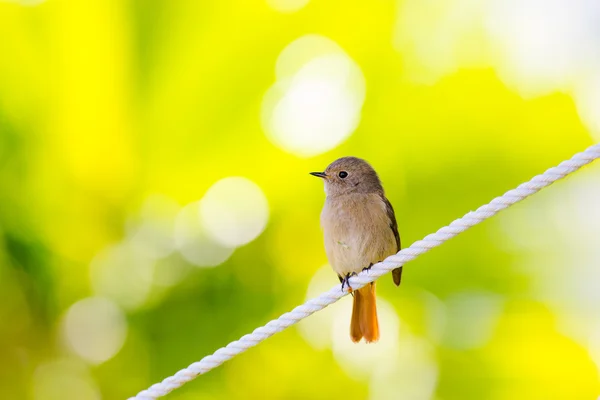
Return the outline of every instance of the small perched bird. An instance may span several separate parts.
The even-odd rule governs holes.
[[[348,280],[351,276],[369,268],[374,264],[399,251],[401,246],[397,225],[393,208],[385,196],[381,182],[375,170],[364,160],[354,157],[343,157],[330,164],[324,172],[313,172],[309,174],[322,178],[325,184],[326,199],[321,215],[321,224],[324,235],[325,248],[330,264],[339,277],[343,291],[345,284],[352,293]],[[354,298],[350,332],[351,339],[358,343],[363,337],[367,343],[377,341],[380,335],[376,308],[375,281],[353,292]],[[393,270],[393,280],[397,287],[401,283],[402,267]]]

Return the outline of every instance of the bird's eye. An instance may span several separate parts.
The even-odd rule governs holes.
[[[345,171],[340,171],[338,175],[339,177],[343,179],[347,177],[348,175],[349,174]]]

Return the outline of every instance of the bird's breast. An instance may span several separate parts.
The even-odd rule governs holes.
[[[354,272],[359,272],[364,268],[383,259],[396,251],[395,238],[386,211],[385,204],[379,194],[354,194],[327,199],[321,215],[321,222],[324,234],[326,252],[330,263],[335,271],[342,276]]]

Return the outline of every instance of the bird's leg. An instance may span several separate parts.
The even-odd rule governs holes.
[[[342,291],[344,291],[344,286],[347,286],[348,288],[348,292],[351,293],[352,293],[353,290],[349,283],[349,281],[350,277],[358,275],[354,272],[346,274],[344,278],[340,278],[342,284],[341,287]]]
[[[363,268],[362,272],[363,271],[369,271],[373,265],[373,263],[370,263],[368,267]]]

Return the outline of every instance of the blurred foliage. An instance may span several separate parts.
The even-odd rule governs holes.
[[[593,143],[569,94],[556,92],[526,99],[504,85],[492,65],[461,68],[428,85],[411,80],[407,72],[414,52],[393,47],[403,1],[311,1],[296,12],[282,13],[272,7],[278,1],[78,1],[50,0],[32,6],[0,1],[0,181],[0,399],[125,399],[304,301],[314,275],[326,262],[318,218],[324,197],[321,185],[307,174],[344,155],[357,155],[370,161],[379,172],[396,211],[402,241],[405,246]],[[401,328],[389,333],[406,363],[392,367],[410,371],[412,363],[431,359],[432,381],[420,376],[398,389],[390,376],[389,388],[367,374],[351,374],[335,346],[315,347],[302,330],[291,328],[171,394],[171,399],[390,398],[423,399],[589,399],[599,395],[598,368],[600,345],[595,351],[590,341],[599,326],[596,295],[563,310],[538,290],[541,281],[560,286],[563,278],[540,267],[564,254],[589,253],[597,246],[583,228],[572,228],[570,240],[560,238],[561,226],[549,222],[538,229],[535,221],[552,220],[554,200],[568,197],[560,183],[536,197],[475,228],[408,265],[400,290],[383,278],[378,294],[394,307]],[[67,343],[74,338],[65,333],[65,316],[71,305],[84,298],[106,294],[94,284],[89,265],[107,248],[128,241],[144,220],[143,207],[151,196],[165,196],[181,206],[200,200],[212,184],[228,176],[242,176],[259,185],[269,204],[269,221],[263,233],[215,268],[196,268],[176,251],[153,260],[149,288],[137,288],[137,275],[125,283],[144,300],[129,307],[112,298],[126,316],[126,339],[104,362],[89,362]],[[299,157],[270,143],[260,120],[263,97],[274,81],[278,55],[290,42],[313,32],[335,41],[360,68],[367,85],[359,127],[336,148],[312,157]],[[583,188],[598,183],[598,166],[589,169]],[[574,331],[564,319],[579,315],[583,328]],[[518,237],[539,238],[540,243],[514,245]],[[420,355],[406,355],[414,348],[432,349]],[[134,265],[122,264],[118,273],[127,275]],[[470,330],[489,319],[481,334]],[[573,265],[562,264],[553,270],[577,270]],[[326,288],[338,282],[332,271]],[[336,309],[350,309],[347,298]],[[336,335],[335,341],[350,341],[346,335]],[[582,224],[600,222],[584,217]],[[570,286],[565,299],[579,287]],[[326,329],[315,323],[309,330]]]

